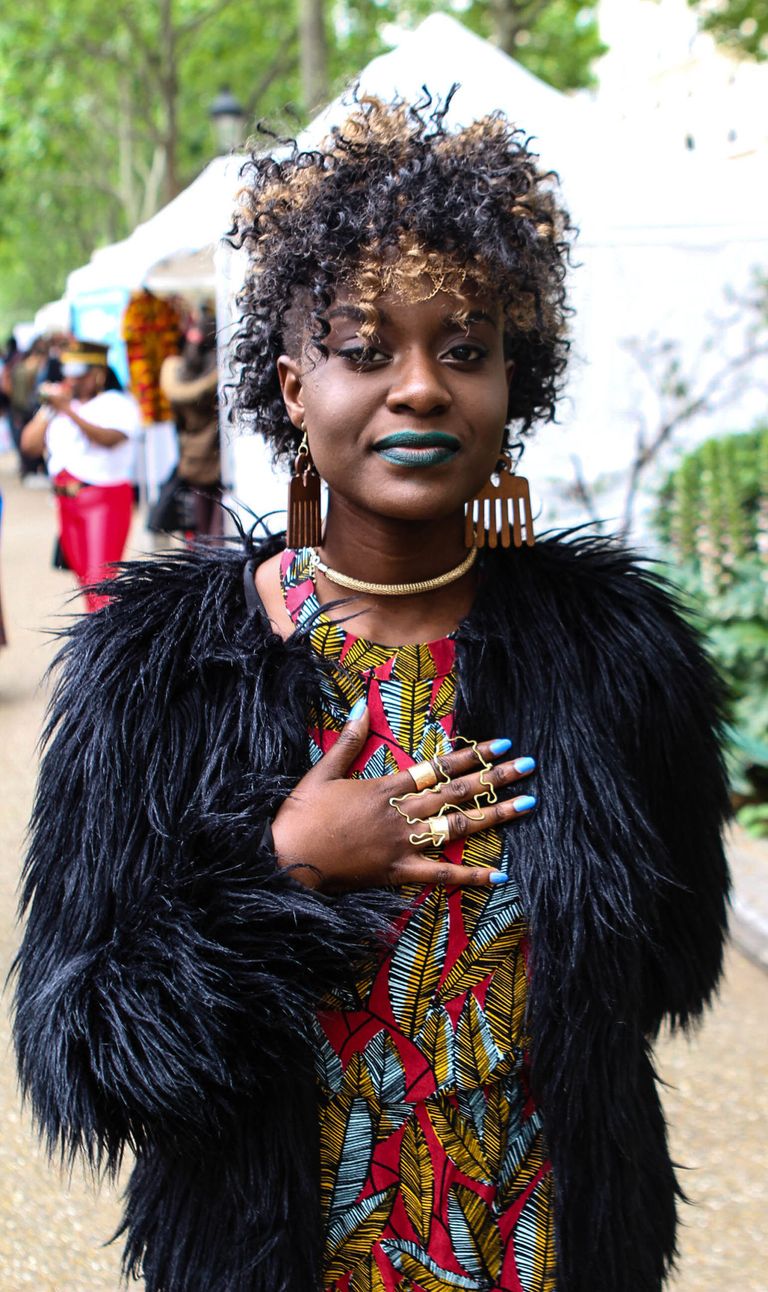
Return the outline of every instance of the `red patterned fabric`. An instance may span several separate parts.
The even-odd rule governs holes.
[[[528,1039],[525,1032],[527,930],[517,885],[512,875],[506,884],[478,889],[413,888],[414,909],[403,919],[387,956],[360,973],[354,996],[330,998],[317,1020],[317,1067],[321,1093],[321,1179],[325,1224],[325,1292],[447,1292],[451,1289],[475,1289],[479,1292],[555,1292],[552,1175],[540,1119],[529,1089]],[[333,678],[325,688],[321,711],[312,715],[309,739],[313,762],[333,745],[355,700],[367,694],[371,720],[369,737],[350,774],[362,778],[386,775],[451,748],[455,694],[453,639],[396,648],[371,643],[340,628],[319,610],[308,550],[284,553],[281,570],[286,607],[294,622],[309,633],[314,649],[333,664]],[[442,855],[451,862],[508,869],[502,836],[498,831],[486,831],[448,845]]]

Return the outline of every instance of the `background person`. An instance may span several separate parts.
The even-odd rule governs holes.
[[[25,447],[22,441],[23,429],[34,415],[39,405],[38,387],[48,361],[48,342],[44,337],[37,337],[24,355],[17,354],[10,368],[9,381],[10,415],[11,431],[19,459],[19,474],[22,482],[29,485],[44,484],[45,466],[42,453],[33,447]],[[27,446],[33,442],[28,438]]]
[[[150,515],[149,526],[154,531],[182,530],[191,536],[219,537],[223,529],[221,465],[218,418],[218,391],[217,346],[215,315],[204,307],[199,313],[193,315],[186,328],[182,354],[165,358],[160,373],[160,388],[173,409],[179,444],[179,460],[176,469],[164,486]]]
[[[107,346],[78,340],[60,354],[62,383],[41,386],[42,407],[22,431],[21,450],[31,456],[46,451],[58,508],[61,546],[67,563],[84,589],[111,575],[110,564],[121,560],[130,526],[134,497],[134,438],[140,434],[140,418],[134,399],[124,394],[107,361]],[[105,596],[85,591],[87,610],[94,611],[104,604]]]

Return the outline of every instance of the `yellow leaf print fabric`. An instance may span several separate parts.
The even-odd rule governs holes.
[[[511,875],[507,884],[479,889],[413,888],[414,902],[385,957],[360,972],[353,994],[329,999],[317,1019],[316,1067],[320,1094],[321,1191],[325,1225],[324,1292],[556,1292],[552,1175],[539,1114],[529,1088],[528,1039],[525,1028],[527,929],[517,884]],[[314,761],[333,745],[355,699],[366,694],[371,717],[369,740],[350,773],[359,778],[384,776],[451,748],[455,699],[454,644],[451,638],[395,649],[358,638],[330,622],[318,605],[307,552],[286,552],[281,571],[286,606],[298,628],[308,631],[313,649],[332,665],[307,737]],[[509,869],[501,833],[488,831],[448,846],[443,854],[450,862]]]

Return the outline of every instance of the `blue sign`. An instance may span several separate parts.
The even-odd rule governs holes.
[[[122,318],[131,292],[122,288],[105,288],[81,294],[71,301],[73,331],[76,338],[110,345],[108,360],[123,385],[127,389],[129,382],[129,371],[126,347],[121,337]]]

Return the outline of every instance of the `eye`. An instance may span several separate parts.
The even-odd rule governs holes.
[[[336,351],[337,356],[361,368],[371,366],[377,366],[383,362],[387,361],[388,356],[374,346],[354,345]]]
[[[453,346],[449,349],[444,357],[450,361],[457,363],[475,363],[480,361],[487,357],[488,352],[485,347],[475,343],[464,342]]]

